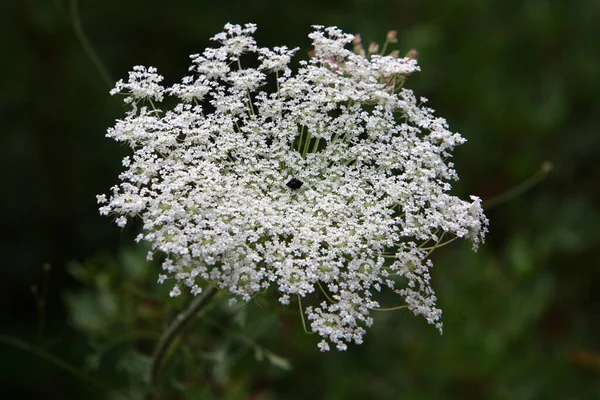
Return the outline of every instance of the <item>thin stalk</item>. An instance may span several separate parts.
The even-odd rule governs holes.
[[[308,330],[306,324],[305,317],[304,319],[304,314],[302,306],[301,297],[300,295],[297,295],[300,314],[303,327],[305,333],[310,334],[314,334],[314,332]]]
[[[158,109],[156,107],[154,103],[151,98],[148,98],[148,102],[150,103],[152,110],[157,114],[155,115],[159,115],[161,111]]]
[[[311,152],[314,153],[316,153],[318,149],[318,147],[320,143],[320,138],[316,138],[316,139]]]
[[[51,267],[49,264],[43,264],[43,272],[44,274],[41,292],[37,298],[36,301],[38,308],[39,316],[38,335],[38,339],[40,343],[43,338],[45,332],[46,322],[46,302],[48,290],[49,282]]]
[[[37,356],[45,360],[78,378],[98,388],[117,395],[119,398],[126,399],[129,397],[112,388],[104,382],[84,373],[81,368],[76,367],[41,348],[36,346],[33,346],[21,340],[0,335],[0,342],[28,352]]]
[[[451,243],[459,238],[460,237],[456,236],[455,237],[445,242],[432,247],[429,251],[425,256],[424,258],[428,258],[433,252],[435,250]]]
[[[381,312],[388,311],[394,311],[400,309],[406,308],[409,306],[407,305],[403,305],[401,306],[394,307],[388,308],[369,308],[370,311],[383,311]]]
[[[421,248],[423,250],[427,250],[431,251],[426,255],[428,256],[430,255],[432,251],[439,248],[447,245],[460,238],[457,236],[453,237],[453,238],[446,241],[442,243],[441,242],[438,244],[434,246]]]
[[[308,132],[307,130],[304,144],[304,148],[302,152],[302,157],[305,159],[308,152],[309,147],[312,136],[309,130]]]
[[[255,115],[254,107],[253,106],[250,91],[248,90],[246,91],[247,99],[247,107],[249,112],[249,116],[251,116]],[[242,69],[240,58],[238,58],[237,61],[239,71],[243,70]]]
[[[435,241],[431,238],[426,240],[417,247],[420,248],[420,249],[426,247],[429,243]],[[441,237],[438,238],[436,242],[436,245],[440,243],[446,233],[447,232],[442,231]],[[437,236],[439,234],[440,230],[441,229],[436,229],[435,232],[432,233]]]
[[[379,54],[379,55],[384,56],[388,46],[390,42],[389,43],[389,39],[386,39]]]
[[[93,47],[83,31],[79,10],[78,1],[76,0],[71,0],[70,5],[70,13],[74,31],[76,36],[84,50],[110,89],[114,87],[114,81],[108,72],[101,60],[96,53]]]
[[[248,92],[246,93],[248,98],[247,103],[248,103],[248,107],[250,112],[250,116],[254,116],[255,114],[254,105],[253,105],[250,91],[246,91]]]
[[[424,242],[419,245],[418,248],[428,250],[437,248],[438,246],[442,241],[446,233],[444,230],[433,246],[426,246],[428,243],[433,241],[433,239],[428,239]],[[436,236],[439,230],[437,230],[434,233]]]
[[[300,153],[302,153],[302,148],[303,140],[304,136],[305,126],[303,125],[300,130],[298,141],[297,151]],[[293,143],[292,141],[292,145],[293,147]]]
[[[234,120],[234,124],[237,129],[237,132],[241,133],[242,132],[237,120],[238,119]]]
[[[155,341],[160,339],[160,335],[158,332],[146,331],[134,331],[118,338],[104,347],[102,349],[98,350],[98,354],[103,357],[104,355],[113,350],[119,346],[125,343],[131,342],[137,340],[148,340]]]
[[[335,304],[338,302],[334,300],[330,298],[330,297],[327,293],[322,286],[320,282],[317,282],[317,284],[320,289],[330,303]]]
[[[483,202],[483,209],[488,210],[516,197],[530,189],[536,185],[544,179],[552,169],[553,167],[552,163],[545,161],[537,172],[529,178],[505,192]]]
[[[392,79],[391,90],[391,94],[396,94],[396,75],[394,75]]]
[[[213,285],[205,290],[203,294],[193,299],[188,308],[176,317],[159,341],[155,349],[152,360],[150,380],[151,386],[154,391],[155,398],[160,398],[159,382],[164,364],[163,359],[181,332],[205,307],[216,294],[217,290]]]

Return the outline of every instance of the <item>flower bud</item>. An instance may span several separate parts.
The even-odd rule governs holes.
[[[362,44],[358,43],[360,44],[355,45],[353,50],[355,54],[361,55],[361,56],[365,57],[366,55],[365,51]]]
[[[396,30],[392,30],[388,31],[386,39],[389,43],[397,43],[397,34],[398,34]]]
[[[419,55],[419,52],[415,49],[411,49],[410,51],[406,53],[405,57],[411,59],[417,59]]]
[[[368,53],[370,54],[374,54],[378,53],[379,49],[379,45],[377,43],[373,42],[371,42],[368,49]]]

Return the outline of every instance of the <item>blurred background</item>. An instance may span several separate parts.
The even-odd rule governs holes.
[[[143,398],[145,373],[156,337],[188,299],[170,299],[165,288],[154,285],[159,267],[144,260],[146,249],[132,242],[136,231],[121,230],[98,213],[95,197],[116,183],[126,149],[104,137],[107,128],[125,113],[120,99],[107,94],[113,83],[138,64],[155,66],[170,84],[187,73],[189,54],[201,52],[225,23],[257,22],[259,46],[285,45],[309,50],[311,24],[333,25],[362,36],[364,42],[383,42],[388,29],[398,30],[400,54],[417,48],[422,72],[410,77],[405,86],[428,98],[430,105],[469,141],[455,152],[454,162],[461,178],[454,193],[492,199],[536,174],[546,160],[554,166],[550,174],[530,190],[488,210],[490,229],[486,244],[476,253],[459,240],[435,253],[433,277],[446,328],[443,335],[406,311],[379,313],[362,346],[351,346],[347,352],[318,353],[316,337],[304,334],[296,309],[283,309],[267,298],[231,312],[219,299],[184,339],[169,362],[164,398],[177,399],[600,399],[600,214],[600,41],[600,1],[418,0],[280,1],[276,0],[172,1],[104,1],[26,0],[0,3],[0,165],[2,217],[0,301],[0,397],[7,399],[68,399]],[[86,50],[91,44],[101,64]]]

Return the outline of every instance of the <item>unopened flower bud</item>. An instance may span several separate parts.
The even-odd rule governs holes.
[[[415,49],[411,49],[410,51],[406,53],[405,57],[411,59],[417,59],[419,55],[419,52]]]
[[[544,161],[546,162],[542,163],[541,170],[542,168],[542,172],[546,173],[550,172],[553,168],[553,164],[549,161]]]
[[[386,39],[389,43],[397,43],[397,34],[398,34],[396,30],[392,30],[388,31]]]
[[[361,56],[365,57],[366,55],[363,45],[359,43],[360,44],[355,45],[353,50],[355,54],[361,55]]]
[[[377,43],[373,42],[371,42],[369,46],[368,53],[370,54],[374,54],[378,53],[379,49],[379,45]]]

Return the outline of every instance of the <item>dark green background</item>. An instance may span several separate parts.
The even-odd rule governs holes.
[[[546,160],[555,167],[544,181],[526,193],[489,211],[490,231],[486,244],[474,255],[466,243],[457,243],[435,254],[434,283],[444,315],[444,336],[404,311],[379,315],[363,346],[353,346],[345,353],[318,354],[314,338],[304,339],[298,325],[277,337],[275,348],[295,366],[291,372],[269,373],[269,367],[251,359],[245,361],[239,398],[252,399],[600,399],[600,300],[599,229],[600,165],[600,2],[596,0],[566,1],[455,0],[253,1],[80,1],[81,24],[113,80],[124,78],[133,65],[153,65],[172,84],[187,72],[188,54],[201,52],[225,23],[258,23],[257,41],[263,46],[286,45],[308,49],[311,24],[335,25],[349,32],[360,33],[365,41],[383,41],[388,29],[397,29],[400,53],[417,48],[422,72],[410,77],[407,84],[469,141],[456,151],[454,160],[461,179],[455,193],[492,198],[534,174]],[[45,281],[42,265],[51,264],[47,298],[46,349],[77,366],[82,365],[87,350],[84,338],[69,322],[64,294],[85,289],[65,271],[68,261],[118,257],[133,246],[129,235],[98,215],[95,197],[116,183],[125,149],[103,137],[106,129],[125,113],[119,98],[110,97],[108,86],[74,34],[68,1],[17,0],[0,3],[0,187],[2,210],[0,305],[0,334],[36,343],[39,317],[30,287]],[[8,399],[103,398],[103,393],[33,355],[0,342],[0,397]]]

